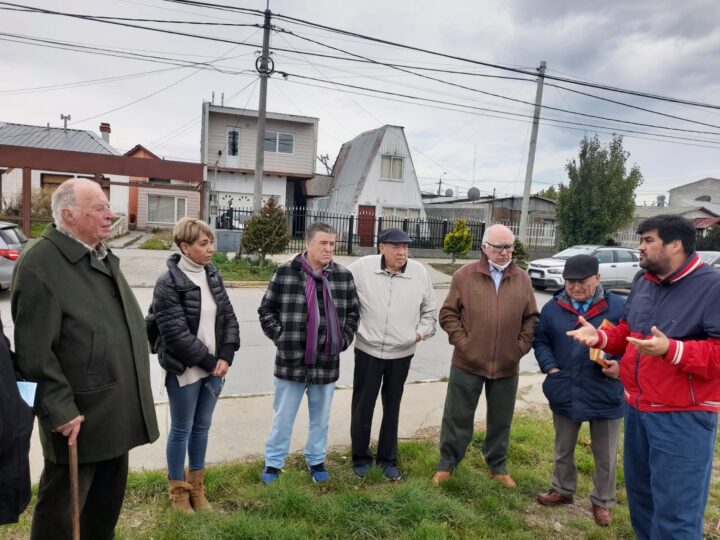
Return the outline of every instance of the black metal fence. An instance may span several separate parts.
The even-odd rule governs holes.
[[[452,221],[439,218],[428,218],[376,217],[372,214],[361,214],[357,216],[324,211],[310,211],[302,207],[284,209],[286,216],[291,240],[286,251],[292,253],[304,250],[304,234],[306,226],[315,221],[323,221],[334,227],[337,231],[336,253],[351,255],[362,250],[356,248],[371,248],[377,246],[377,236],[382,230],[392,227],[400,228],[412,238],[412,249],[442,249],[445,235],[453,229]],[[215,224],[217,229],[243,230],[246,221],[252,217],[252,209],[228,207],[220,210]],[[485,228],[485,222],[474,220],[468,220],[467,224],[473,235],[473,243],[472,250],[479,250]]]

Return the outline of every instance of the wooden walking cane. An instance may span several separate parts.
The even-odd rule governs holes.
[[[69,446],[69,461],[70,483],[71,501],[72,523],[72,540],[80,540],[80,515],[79,492],[78,467],[78,463],[77,440],[76,440],[75,444]]]

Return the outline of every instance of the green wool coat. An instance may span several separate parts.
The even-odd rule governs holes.
[[[134,447],[155,441],[159,436],[150,382],[149,360],[143,315],[131,290],[120,270],[118,258],[110,252],[103,264],[83,245],[50,226],[40,238],[26,249],[18,261],[13,278],[11,306],[15,327],[16,366],[25,379],[38,382],[35,404],[44,456],[49,462],[68,463],[67,438],[51,431],[81,414],[85,417],[78,438],[79,463],[90,463],[119,457]]]

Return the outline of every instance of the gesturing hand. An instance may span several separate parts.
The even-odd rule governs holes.
[[[599,336],[596,328],[589,323],[580,315],[577,320],[580,322],[581,326],[575,330],[568,331],[566,334],[571,337],[577,342],[588,347],[595,347],[599,341]]]
[[[664,356],[667,352],[669,348],[669,339],[654,325],[651,330],[653,337],[646,339],[640,339],[629,337],[626,338],[628,342],[634,345],[641,354],[652,356]]]

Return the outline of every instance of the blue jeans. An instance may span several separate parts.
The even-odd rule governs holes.
[[[184,480],[184,473],[185,455],[188,454],[190,470],[197,470],[204,469],[209,430],[213,412],[224,383],[224,379],[218,377],[210,376],[180,388],[177,378],[174,374],[168,374],[166,381],[171,419],[171,425],[168,437],[166,453],[167,457],[169,480]]]
[[[642,412],[628,405],[625,418],[624,474],[631,520],[634,531],[640,540],[670,539],[675,540],[703,538],[703,518],[707,500],[712,468],[713,449],[717,431],[718,418],[716,413],[701,411],[669,412]]]
[[[273,406],[274,412],[271,429],[265,446],[265,466],[279,469],[283,467],[289,450],[293,426],[303,395],[307,392],[309,417],[309,431],[304,453],[307,464],[311,466],[325,462],[330,410],[335,387],[335,383],[325,384],[312,384],[302,383],[280,379],[275,377],[275,393]]]

